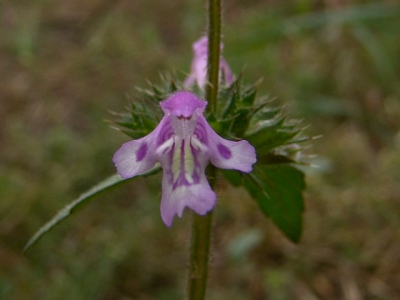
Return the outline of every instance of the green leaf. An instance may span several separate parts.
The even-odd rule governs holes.
[[[114,125],[113,127],[135,139],[140,138],[150,133],[158,125],[164,114],[159,106],[159,102],[165,99],[173,93],[182,89],[182,83],[171,74],[165,73],[167,74],[160,74],[161,80],[162,81],[161,85],[154,85],[149,82],[149,89],[136,88],[137,93],[131,100],[130,106],[127,113],[120,113],[112,112],[116,120],[109,122]]]
[[[287,237],[294,242],[299,242],[302,230],[302,213],[304,208],[302,192],[305,188],[304,173],[292,166],[287,164],[279,164],[277,165],[256,165],[252,173],[244,175],[244,187],[248,190],[250,194],[257,202],[263,213],[270,218]]]
[[[240,187],[243,183],[243,177],[241,172],[234,170],[227,170],[221,169],[220,171],[228,182],[232,184],[232,185],[236,187]]]
[[[157,172],[161,169],[158,165],[150,170],[138,176],[131,178],[123,179],[117,174],[109,177],[78,197],[78,198],[66,206],[61,210],[48,222],[38,230],[25,246],[23,250],[25,252],[35,244],[41,238],[48,232],[65,219],[69,216],[77,211],[87,204],[98,195],[134,178],[152,175]]]
[[[236,114],[237,102],[239,102],[240,98],[241,84],[241,76],[239,76],[239,77],[230,87],[223,89],[221,89],[219,97],[219,103],[218,109],[222,111],[219,111],[219,115],[224,119],[230,118]]]
[[[258,156],[257,159],[257,164],[271,165],[274,164],[296,163],[296,159],[295,161],[292,157],[285,153],[287,155],[284,155],[276,153],[266,153],[268,154]]]
[[[251,144],[255,147],[259,155],[266,153],[277,147],[286,145],[291,142],[293,138],[301,132],[301,129],[295,128],[295,124],[290,124],[286,123],[284,116],[273,120],[267,120],[261,123],[257,129],[244,138]]]
[[[256,100],[257,90],[258,85],[261,83],[261,80],[259,80],[252,85],[248,86],[243,90],[239,104],[242,107],[246,107],[253,106]]]
[[[251,85],[244,86],[242,83],[242,75],[240,74],[236,81],[232,83],[229,87],[222,87],[219,95],[218,110],[216,116],[221,124],[221,129],[220,134],[229,138],[234,137],[239,138],[243,138],[245,132],[246,132],[252,118],[257,112],[266,106],[270,102],[264,101],[268,98],[256,99],[257,87],[260,81],[257,82]],[[261,101],[260,103],[255,104],[256,100]]]

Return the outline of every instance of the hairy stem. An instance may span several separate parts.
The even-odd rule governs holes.
[[[208,71],[208,83],[206,87],[206,99],[209,103],[208,105],[208,109],[211,113],[216,111],[217,101],[219,86],[219,63],[220,59],[221,27],[221,0],[209,0],[208,9],[209,14],[208,17]]]
[[[204,300],[206,293],[211,239],[212,219],[212,211],[204,216],[193,214],[191,243],[190,264],[188,287],[188,300]],[[206,99],[208,102],[207,110],[213,114],[216,110],[219,85],[219,67],[220,53],[221,31],[221,0],[209,0],[208,7],[208,62],[207,66],[208,82],[206,89]],[[211,188],[214,189],[216,178],[216,167],[209,165],[207,174]]]
[[[205,299],[207,284],[210,246],[211,242],[212,216],[212,211],[204,216],[201,216],[194,213],[193,212],[191,245],[190,264],[188,287],[188,300],[203,300]]]
[[[191,245],[190,264],[188,287],[188,300],[201,300],[205,299],[207,283],[210,247],[211,241],[212,217],[212,211],[204,216],[201,216],[194,213],[193,212]],[[208,174],[211,187],[213,188],[215,184],[215,177],[216,169],[214,166],[210,166]]]

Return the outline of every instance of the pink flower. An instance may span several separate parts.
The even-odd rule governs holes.
[[[188,88],[196,82],[199,87],[204,88],[207,80],[207,67],[208,45],[208,38],[205,36],[200,39],[193,44],[194,57],[192,61],[191,67],[191,71],[187,78],[186,78],[184,82],[184,86]],[[234,81],[234,77],[232,72],[227,62],[226,62],[222,56],[220,59],[220,78],[223,73],[224,79],[224,83],[228,86]],[[223,47],[221,43],[221,51]]]
[[[205,169],[209,161],[216,167],[224,169],[233,169],[245,172],[250,172],[256,160],[256,155],[254,147],[244,140],[240,141],[231,141],[223,139],[209,125],[203,115],[207,103],[199,98],[194,93],[180,91],[173,94],[166,100],[162,101],[160,105],[165,115],[155,129],[145,137],[125,143],[114,155],[113,161],[121,178],[133,177],[150,169],[159,161],[163,169],[161,211],[161,216],[166,226],[170,227],[176,213],[180,218],[185,207],[188,207],[202,216],[214,208],[216,200],[216,195],[209,185],[205,175]]]

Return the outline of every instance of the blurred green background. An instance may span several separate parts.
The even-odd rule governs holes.
[[[0,8],[0,299],[99,299],[110,300],[183,299],[185,294],[191,215],[188,211],[168,230],[159,216],[160,176],[136,180],[97,199],[46,236],[25,256],[21,250],[31,236],[61,208],[94,184],[116,172],[110,158],[127,137],[111,128],[105,120],[113,118],[108,111],[123,111],[134,94],[134,86],[147,87],[146,81],[159,82],[159,71],[174,71],[182,79],[189,70],[192,55],[191,44],[205,33],[205,2],[198,0],[78,0],[1,0]],[[304,151],[305,158],[318,167],[306,168],[308,187],[305,196],[304,234],[300,245],[292,244],[264,217],[244,191],[231,188],[221,179],[218,186],[219,199],[215,215],[208,299],[341,299],[350,300],[373,299],[400,299],[400,6],[397,1],[312,0],[283,1],[269,0],[226,0],[224,4],[224,56],[236,73],[244,70],[248,83],[264,77],[260,92],[277,98],[276,103],[289,106],[293,117],[304,119],[304,125],[310,124],[309,135],[324,135]]]

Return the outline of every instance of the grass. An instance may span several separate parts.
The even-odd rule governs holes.
[[[35,231],[71,200],[94,184],[116,172],[110,158],[126,137],[110,128],[104,120],[111,118],[107,110],[122,111],[128,102],[126,95],[134,95],[134,86],[145,86],[147,79],[157,83],[159,71],[172,70],[183,78],[189,70],[192,43],[204,32],[204,3],[200,1],[95,1],[4,1],[0,2],[0,117],[3,125],[0,129],[0,299],[183,299],[185,290],[191,217],[189,211],[169,229],[164,226],[159,215],[160,175],[133,182],[98,199],[54,230],[36,245],[28,255],[22,255],[22,248]],[[245,77],[250,81],[263,77],[262,92],[278,97],[277,102],[290,105],[292,114],[311,124],[310,134],[321,135],[304,154],[319,154],[311,162],[320,167],[307,169],[306,208],[303,238],[299,245],[290,244],[260,212],[243,191],[230,188],[221,180],[215,218],[212,261],[208,299],[400,299],[400,197],[400,148],[399,49],[400,7],[390,1],[358,1],[350,6],[338,1],[293,1],[282,3],[273,1],[225,2],[224,56],[236,73],[245,68]]]

